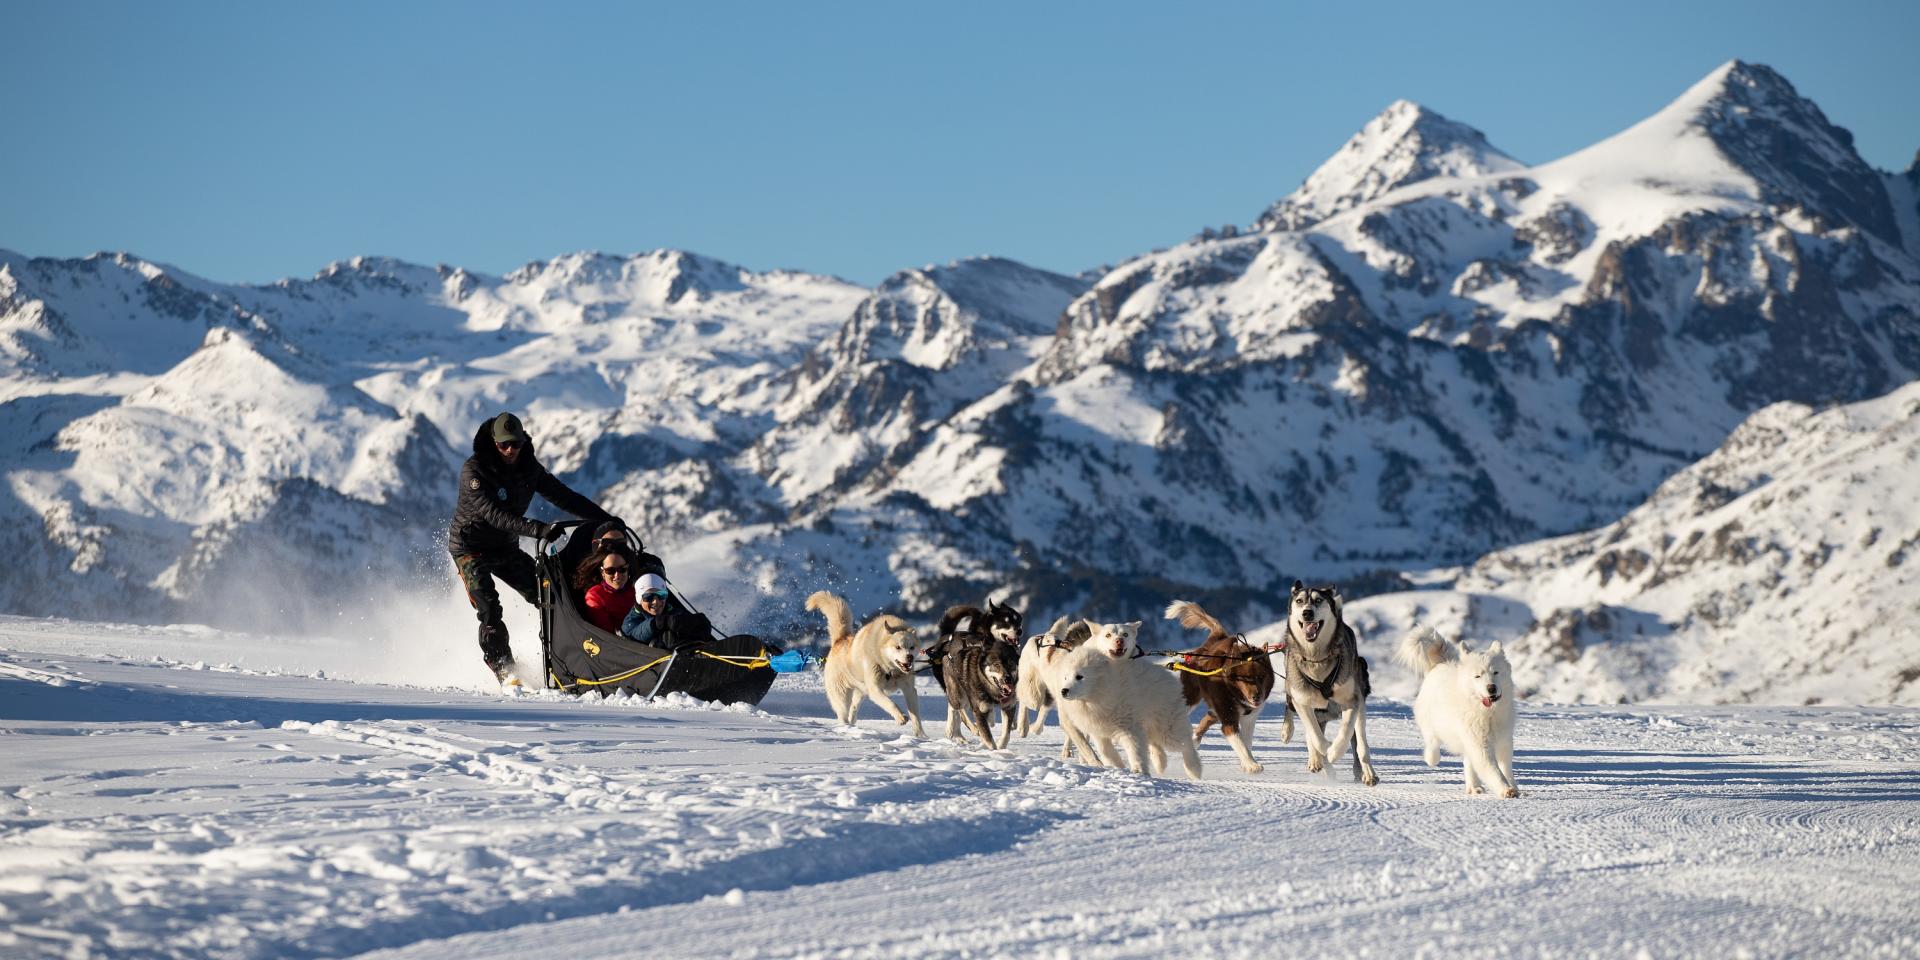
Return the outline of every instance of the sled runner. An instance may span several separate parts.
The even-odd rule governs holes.
[[[585,619],[571,573],[591,553],[592,543],[582,530],[582,520],[556,524],[555,540],[541,543],[536,558],[541,639],[547,687],[575,694],[596,692],[605,697],[620,689],[647,698],[678,692],[706,701],[759,703],[777,675],[772,661],[781,651],[750,634],[721,635],[676,588],[675,595],[690,614],[676,617],[673,633],[659,645],[640,643],[626,636],[602,630]],[[629,532],[629,545],[638,548]]]

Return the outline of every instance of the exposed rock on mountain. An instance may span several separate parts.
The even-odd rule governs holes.
[[[1086,289],[1086,283],[1002,259],[984,258],[896,273],[859,305],[834,338],[811,352],[779,414],[784,424],[757,447],[753,461],[790,504],[801,505],[883,482],[922,446],[930,428],[1000,387],[1031,363],[1050,338],[1065,306]]]

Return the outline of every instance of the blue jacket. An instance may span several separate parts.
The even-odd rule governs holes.
[[[669,615],[684,612],[676,597],[670,595],[663,613],[657,617],[650,617],[636,605],[627,615],[619,629],[622,634],[643,644],[661,646],[655,639],[657,633],[665,628],[662,621]]]

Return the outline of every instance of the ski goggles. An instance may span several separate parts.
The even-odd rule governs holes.
[[[669,591],[661,590],[649,590],[639,594],[640,601],[654,601],[658,600],[662,601],[668,598],[670,594]]]

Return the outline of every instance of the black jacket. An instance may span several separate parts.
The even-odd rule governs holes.
[[[584,520],[611,520],[611,515],[552,476],[537,460],[530,441],[513,467],[508,465],[492,445],[490,420],[482,423],[473,440],[473,455],[466,460],[461,472],[457,505],[450,525],[448,545],[452,555],[493,554],[518,550],[518,537],[537,537],[541,525],[524,517],[535,493],[562,510]]]

